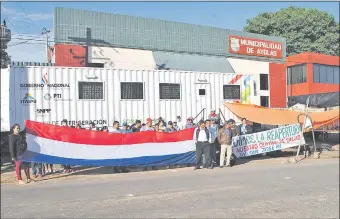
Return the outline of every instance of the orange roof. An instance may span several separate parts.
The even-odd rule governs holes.
[[[274,109],[253,105],[233,103],[225,103],[224,105],[237,116],[241,118],[246,118],[250,121],[262,124],[273,125],[283,125],[294,124],[298,123],[298,117],[301,113],[302,115],[305,113],[286,109]],[[332,110],[323,112],[312,112],[308,113],[312,120],[314,125],[319,125],[328,123],[337,119],[339,119],[339,109]],[[303,123],[304,116],[300,116],[300,123]]]

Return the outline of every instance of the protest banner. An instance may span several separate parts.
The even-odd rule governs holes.
[[[301,129],[300,124],[294,124],[269,130],[261,132],[245,135],[234,137],[232,141],[233,151],[236,157],[241,158],[239,157],[244,157],[275,151],[280,150],[291,147],[300,145],[305,144],[305,140],[302,133]]]

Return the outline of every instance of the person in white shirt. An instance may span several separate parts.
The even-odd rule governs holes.
[[[111,128],[109,132],[112,133],[121,133],[119,129],[119,122],[118,121],[114,121],[113,126],[112,130]]]
[[[177,118],[176,118],[178,130],[182,130],[185,129],[186,124],[181,118],[181,116],[177,116]]]
[[[199,127],[195,128],[193,139],[195,140],[196,144],[196,164],[194,170],[200,169],[201,164],[203,160],[203,154],[204,152],[205,162],[203,166],[204,168],[213,169],[213,167],[210,154],[210,147],[212,139],[211,138],[212,136],[208,128],[205,127],[205,123],[204,121],[200,121],[199,123]]]

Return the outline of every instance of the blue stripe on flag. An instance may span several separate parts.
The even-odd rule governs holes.
[[[196,155],[195,151],[188,152],[180,154],[165,155],[159,156],[150,156],[130,158],[118,159],[95,160],[83,159],[76,159],[60,157],[41,154],[35,152],[27,151],[20,157],[21,161],[31,162],[35,162],[53,164],[75,165],[86,166],[154,166],[182,164],[191,164],[195,163]]]

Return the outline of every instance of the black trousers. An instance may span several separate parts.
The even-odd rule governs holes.
[[[216,141],[210,145],[210,150],[211,158],[212,162],[215,162],[216,164]]]
[[[205,161],[204,168],[211,167],[212,165],[211,154],[211,150],[210,148],[211,144],[207,141],[208,142],[197,142],[196,145],[196,166],[198,169],[201,165],[203,161],[203,155],[204,153]]]

